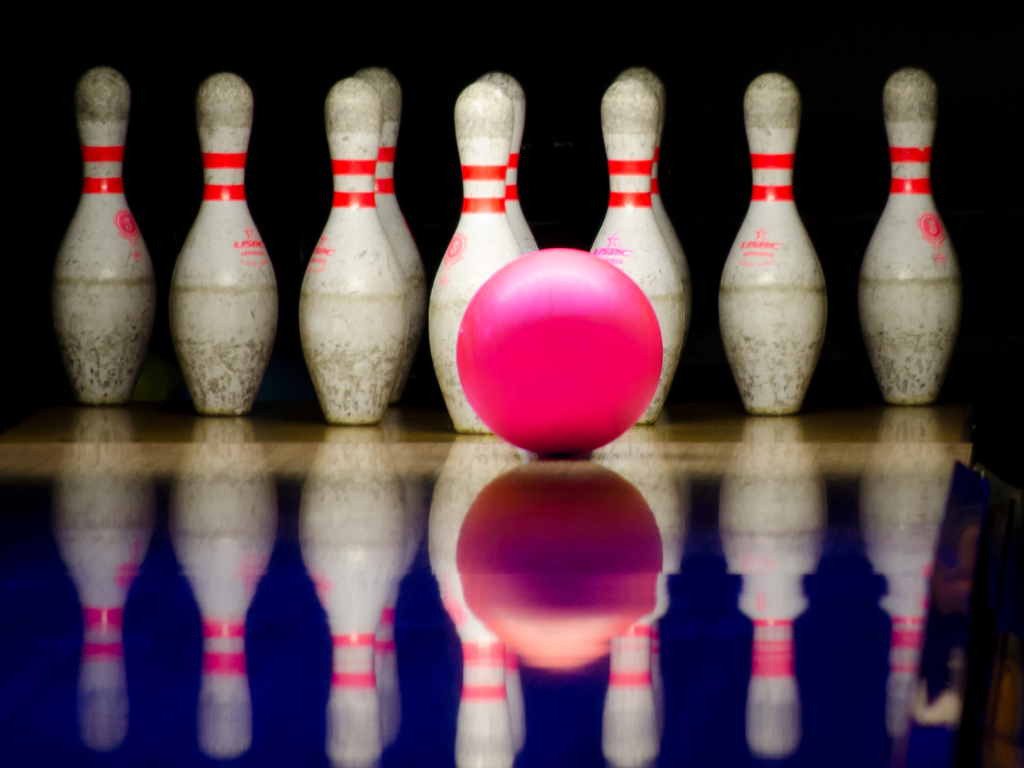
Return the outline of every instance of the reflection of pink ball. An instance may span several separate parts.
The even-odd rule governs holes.
[[[662,362],[662,338],[653,308],[638,286],[621,271],[586,252],[569,249],[547,249],[523,256],[500,269],[479,289],[467,308],[458,336],[457,359],[461,382],[471,406],[487,426],[511,444],[545,455],[577,455],[610,442],[631,427],[649,406],[658,383]]]

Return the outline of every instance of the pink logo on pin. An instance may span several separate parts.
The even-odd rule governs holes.
[[[467,237],[462,233],[456,233],[453,238],[443,258],[444,271],[440,279],[441,284],[447,284],[449,280],[449,271],[453,265],[461,261],[462,257],[467,245]]]
[[[136,247],[141,237],[138,226],[132,214],[126,209],[122,209],[115,214],[114,219],[114,223],[118,231],[119,235],[130,243],[132,247],[130,255],[132,259],[138,262],[142,260],[142,252]]]
[[[921,237],[933,247],[933,259],[936,264],[945,264],[947,260],[946,256],[942,252],[942,246],[946,238],[940,219],[935,213],[928,212],[921,215],[918,220],[918,226],[921,233]]]

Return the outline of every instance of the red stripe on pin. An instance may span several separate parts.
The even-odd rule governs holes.
[[[84,643],[82,647],[82,656],[84,660],[91,662],[103,660],[113,660],[123,658],[124,654],[123,644],[119,643]]]
[[[384,654],[387,653],[395,653],[397,649],[396,640],[377,640],[374,645],[376,653]]]
[[[916,650],[921,647],[923,643],[923,632],[918,629],[893,629],[891,635],[891,648],[910,649]]]
[[[930,178],[893,178],[891,182],[890,193],[895,194],[931,194]]]
[[[86,177],[83,180],[83,186],[82,190],[83,194],[104,194],[123,193],[124,189],[123,184],[123,179],[119,177],[106,178]]]
[[[518,671],[519,667],[518,656],[514,653],[510,651],[506,651],[505,658],[505,667],[507,671]]]
[[[652,685],[652,679],[650,671],[627,672],[619,671],[611,671],[609,678],[609,685],[619,687],[648,687]]]
[[[462,691],[462,700],[467,701],[498,701],[506,699],[506,690],[504,685],[478,685],[464,684]]]
[[[609,207],[642,208],[651,208],[651,194],[648,192],[621,192],[611,191],[609,199]]]
[[[487,166],[462,165],[462,176],[463,180],[476,181],[504,181],[506,177],[506,170],[507,166],[503,165]]]
[[[380,623],[385,624],[394,624],[396,612],[395,607],[387,607],[382,609]]]
[[[332,687],[347,688],[372,689],[376,687],[376,683],[375,672],[334,672],[332,675]]]
[[[891,162],[931,162],[931,147],[918,148],[916,147],[890,147],[890,158]]]
[[[246,660],[244,652],[218,652],[204,651],[202,657],[202,670],[203,674],[220,675],[246,675]]]
[[[655,147],[653,162],[657,163],[658,161],[659,163],[660,155],[660,146]]]
[[[793,625],[793,621],[784,619],[756,619],[752,621],[754,628],[791,628]]]
[[[795,155],[791,153],[787,154],[767,154],[755,153],[751,155],[751,164],[753,169],[794,169],[794,163]]]
[[[245,169],[247,153],[242,153],[202,153],[203,169]]]
[[[209,619],[202,622],[203,638],[237,638],[244,637],[245,633],[245,625],[244,620],[229,620]]]
[[[332,206],[336,208],[375,208],[375,192],[354,192],[334,191]]]
[[[623,637],[650,637],[651,633],[651,626],[649,625],[636,624],[632,626],[624,633]]]
[[[124,146],[85,146],[81,146],[82,157],[84,162],[123,162]]]
[[[505,204],[505,198],[464,198],[462,212],[465,213],[503,213],[506,211]]]
[[[372,646],[375,641],[375,635],[368,633],[358,634],[333,635],[333,643],[334,647],[347,647]]]
[[[519,200],[518,194],[517,185],[511,184],[506,186],[506,200]]]
[[[794,201],[792,185],[779,186],[768,185],[753,185],[751,200],[768,202],[779,201]]]
[[[638,175],[649,176],[652,171],[653,160],[608,160],[608,166],[610,175]]]
[[[204,184],[203,200],[212,201],[245,201],[245,189],[243,184],[233,184],[229,185],[213,184]]]
[[[651,184],[651,195],[660,195],[660,191],[659,182],[657,177],[652,177]]]
[[[377,159],[378,162],[389,162],[393,163],[395,159],[396,147],[394,146],[380,146]]]
[[[519,160],[519,153],[510,153],[509,158],[509,162],[507,167],[510,169],[517,169]]]
[[[123,625],[124,608],[116,607],[83,607],[84,630],[89,631],[105,631],[111,629],[120,629]]]
[[[480,644],[476,643],[464,643],[463,648],[463,661],[464,665],[483,666],[503,666],[505,662],[505,645],[501,643]]]
[[[387,177],[389,178],[377,178],[375,182],[375,192],[378,194],[395,194],[394,182],[393,178]]]
[[[376,168],[377,160],[332,159],[332,170],[334,175],[374,175]]]

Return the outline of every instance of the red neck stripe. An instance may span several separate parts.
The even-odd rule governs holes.
[[[508,184],[510,185],[506,185],[506,200],[519,200],[517,185],[513,184]]]
[[[333,196],[332,207],[337,208],[375,208],[375,192],[355,192],[335,191]]]
[[[660,156],[660,145],[655,147],[653,162],[655,162],[655,163],[659,162]]]
[[[124,193],[123,179],[119,177],[106,178],[86,177],[83,180],[83,186],[82,190],[83,194],[103,194]]]
[[[380,146],[377,159],[378,162],[388,162],[393,163],[395,159],[396,147],[394,146]]]
[[[792,640],[759,640],[755,639],[753,644],[752,665],[752,675],[763,677],[792,677],[794,673],[794,646]]]
[[[218,652],[204,651],[202,655],[202,662],[201,669],[204,674],[219,675],[246,675],[246,654],[242,651],[234,652]]]
[[[659,182],[657,177],[652,177],[651,184],[651,195],[660,195],[660,187]]]
[[[777,186],[770,185],[753,185],[751,200],[768,202],[779,201],[794,201],[792,185]]]
[[[332,675],[332,687],[341,688],[372,689],[376,687],[376,680],[374,671],[367,672],[334,672]]]
[[[931,194],[930,178],[893,178],[891,182],[890,193],[897,194]]]
[[[609,199],[609,208],[651,208],[651,194],[648,192],[621,192],[611,191]]]
[[[247,153],[243,152],[241,153],[202,153],[203,165],[203,169],[244,169],[246,163]]]
[[[117,607],[103,608],[105,607],[83,607],[83,613],[84,627],[86,631],[105,631],[111,629],[120,629],[123,625],[123,621],[124,609]]]
[[[518,671],[519,667],[518,656],[514,653],[510,651],[506,651],[505,658],[505,667],[506,671]]]
[[[85,146],[81,146],[82,157],[84,162],[123,162],[124,146]]]
[[[82,650],[83,661],[94,662],[105,660],[117,660],[124,657],[124,649],[123,644],[118,642],[112,643],[83,643]]]
[[[923,643],[923,631],[920,629],[893,629],[891,633],[891,648],[920,649]]]
[[[751,153],[751,164],[753,169],[794,169],[794,164],[795,154],[791,153],[787,154],[765,154]]]
[[[245,189],[244,184],[233,184],[229,185],[219,184],[204,184],[203,200],[208,201],[245,201]]]
[[[916,147],[889,147],[891,162],[930,162],[932,149],[931,147],[918,148]]]
[[[651,626],[644,624],[635,624],[630,627],[622,637],[650,637],[651,633]]]
[[[395,194],[394,182],[393,178],[387,177],[389,178],[377,178],[375,181],[375,192],[378,194]]]
[[[506,690],[504,685],[480,685],[464,684],[461,697],[463,701],[498,701],[506,699]]]
[[[785,619],[756,619],[752,621],[754,628],[783,628],[787,627],[791,628],[793,625],[793,621]]]
[[[396,641],[392,639],[393,640],[377,640],[374,645],[375,653],[383,654],[390,653],[395,653],[397,649]]]
[[[334,647],[362,647],[373,646],[375,641],[375,635],[371,633],[356,634],[333,635],[333,643]]]
[[[627,672],[621,671],[611,671],[609,678],[609,685],[619,687],[648,687],[652,685],[651,671],[646,671]]]
[[[245,625],[244,621],[232,620],[221,620],[214,619],[202,621],[203,638],[237,638],[244,637],[245,633]]]
[[[635,175],[648,176],[652,173],[653,160],[608,160],[609,175]]]
[[[464,665],[483,666],[503,666],[505,659],[505,648],[503,643],[497,642],[488,644],[464,643],[462,647],[463,653],[463,661]]]
[[[385,607],[382,611],[380,621],[383,624],[394,624],[396,612],[395,607]]]
[[[505,198],[464,198],[462,212],[465,213],[505,213]]]
[[[519,161],[519,152],[515,153],[510,153],[509,158],[509,162],[507,167],[510,169],[517,169]]]
[[[377,160],[332,159],[332,169],[334,175],[375,175]]]
[[[463,180],[479,181],[505,181],[506,177],[506,170],[507,166],[503,165],[485,166],[462,165],[462,176]]]

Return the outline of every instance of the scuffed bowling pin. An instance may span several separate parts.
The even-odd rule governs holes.
[[[655,92],[639,79],[627,79],[614,82],[605,92],[601,106],[602,125],[610,175],[610,198],[606,216],[592,248],[592,253],[619,268],[639,286],[650,302],[658,319],[662,337],[663,363],[658,386],[651,403],[638,422],[651,425],[658,419],[674,377],[686,332],[683,287],[667,244],[652,211],[651,192],[651,174],[658,129],[660,106]]]
[[[490,431],[473,411],[464,393],[458,372],[456,348],[460,326],[469,302],[483,283],[501,267],[523,253],[506,216],[505,183],[514,118],[513,103],[498,86],[476,81],[459,95],[455,110],[455,125],[464,185],[462,216],[434,280],[429,306],[429,339],[434,368],[449,413],[458,432],[486,434]]]
[[[271,355],[276,332],[278,307],[275,272],[246,203],[244,181],[246,155],[253,117],[253,96],[247,84],[235,74],[223,73],[210,76],[200,85],[196,98],[197,123],[203,160],[204,189],[201,207],[173,269],[169,299],[170,325],[173,344],[187,386],[197,412],[209,415],[244,415],[251,410]]]
[[[408,334],[399,375],[388,400],[393,404],[399,402],[406,386],[422,337],[426,320],[427,298],[424,269],[419,251],[397,202],[393,178],[396,148],[402,108],[402,92],[398,80],[387,68],[366,68],[358,71],[355,76],[368,82],[377,89],[382,101],[383,115],[379,152],[377,157],[375,186],[377,213],[397,256],[405,281],[405,298],[409,319]]]
[[[254,443],[253,427],[247,419],[198,419],[194,431],[194,442],[187,446],[181,467],[171,489],[169,525],[175,554],[190,585],[201,615],[203,640],[202,671],[198,711],[198,738],[200,750],[214,759],[234,759],[249,749],[252,739],[252,712],[245,647],[245,618],[258,585],[266,569],[276,536],[277,508],[275,484],[265,467],[262,445]]]
[[[744,96],[744,112],[752,165],[753,185],[751,204],[730,252],[722,274],[719,297],[720,328],[729,364],[747,411],[753,414],[790,414],[800,410],[824,341],[827,308],[824,279],[817,255],[799,216],[793,198],[792,178],[800,115],[800,96],[793,82],[781,74],[769,73],[754,79]]]
[[[886,83],[883,96],[884,115],[893,176],[888,201],[866,251],[859,282],[860,322],[871,364],[886,403],[902,405],[926,404],[936,401],[952,357],[961,318],[962,293],[959,263],[931,194],[930,165],[937,111],[937,87],[929,75],[920,69],[905,68],[892,75]]]
[[[85,404],[125,404],[131,398],[149,342],[155,317],[156,295],[153,265],[137,224],[128,207],[123,188],[122,167],[130,104],[130,89],[123,75],[110,67],[97,67],[83,74],[75,89],[76,118],[83,159],[83,186],[80,201],[60,247],[54,267],[52,287],[53,324],[62,360],[76,400]]]
[[[498,85],[512,101],[514,114],[513,129],[511,141],[509,159],[506,176],[506,211],[508,219],[520,248],[524,254],[539,250],[536,241],[523,214],[518,194],[518,165],[525,124],[525,113],[526,109],[525,94],[520,84],[511,75],[495,72],[483,76],[477,81]]]
[[[406,308],[406,285],[395,252],[379,218],[375,201],[374,182],[382,121],[381,99],[376,89],[364,80],[350,77],[337,83],[326,97],[325,114],[335,185],[332,211],[305,273],[299,305],[299,325],[305,359],[327,422],[334,424],[375,424],[381,422],[401,367],[409,326]]]
[[[664,84],[656,74],[647,68],[638,67],[625,70],[618,76],[616,80],[637,79],[644,83],[656,93],[660,106],[656,143],[651,173],[651,208],[679,274],[683,289],[684,315],[684,331],[683,346],[689,329],[692,310],[692,285],[687,261],[679,238],[665,208],[660,192],[658,174],[661,145],[667,107],[667,94]]]
[[[58,549],[76,588],[83,613],[83,642],[78,685],[78,714],[81,739],[89,749],[99,752],[113,751],[123,743],[128,729],[129,707],[122,632],[127,594],[148,548],[155,517],[155,495],[152,482],[142,471],[140,449],[134,438],[130,413],[119,408],[80,411],[74,431],[74,445],[70,446],[53,485],[53,530]]]

